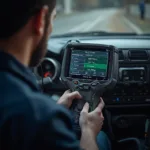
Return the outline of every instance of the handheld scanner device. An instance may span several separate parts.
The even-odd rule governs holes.
[[[68,43],[65,48],[62,66],[61,77],[61,81],[72,91],[79,91],[83,98],[83,100],[75,100],[72,105],[71,109],[76,113],[74,122],[77,126],[79,123],[79,118],[80,112],[82,109],[85,103],[88,102],[90,106],[90,111],[92,111],[96,108],[100,101],[100,96],[102,96],[103,92],[107,90],[107,89],[111,89],[116,85],[118,77],[118,51],[114,46],[104,45],[95,44],[75,43]]]

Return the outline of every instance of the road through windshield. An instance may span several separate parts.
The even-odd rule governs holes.
[[[52,36],[53,35],[58,35],[70,33],[81,32],[102,31],[112,32],[119,33],[135,33],[139,34],[150,33],[150,0],[96,0],[58,0],[57,3],[57,17],[54,23],[54,28]]]

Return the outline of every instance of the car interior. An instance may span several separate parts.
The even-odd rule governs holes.
[[[103,94],[103,98],[106,106],[104,112],[105,117],[105,121],[103,129],[106,132],[113,143],[114,148],[123,144],[123,148],[127,149],[131,149],[131,145],[133,145],[133,149],[137,149],[136,146],[138,142],[138,147],[145,146],[145,139],[149,137],[148,131],[149,127],[150,99],[150,42],[150,36],[140,35],[118,35],[100,36],[92,37],[94,36],[80,37],[57,37],[51,38],[48,44],[48,50],[46,56],[38,67],[34,69],[34,73],[42,87],[44,93],[53,97],[56,102],[66,89],[65,85],[60,80],[62,60],[63,60],[63,48],[66,43],[70,40],[74,41],[77,39],[82,43],[103,44],[107,44],[112,45],[118,48],[119,52],[119,59],[118,80],[116,86],[111,90],[107,91]],[[147,143],[149,146],[149,139]]]
[[[120,9],[124,8],[124,4],[118,2],[121,1],[113,0],[110,4],[108,0],[106,0],[105,4],[100,8],[101,5],[93,4],[95,0],[85,7],[84,14],[88,14],[92,18],[93,15],[99,14],[98,11],[91,11],[90,7],[92,3],[93,9],[97,9],[101,9],[102,12],[100,18],[96,19],[95,23],[90,25],[86,26],[87,21],[79,27],[78,25],[74,31],[72,29],[70,32],[65,29],[62,30],[66,30],[61,33],[61,25],[65,24],[67,17],[59,17],[54,30],[59,32],[59,34],[51,36],[48,42],[47,53],[45,57],[39,65],[35,68],[33,68],[33,72],[37,79],[37,82],[41,85],[42,92],[52,97],[54,101],[57,101],[60,97],[68,88],[62,81],[62,72],[64,68],[64,63],[63,62],[66,46],[69,42],[74,43],[78,43],[86,45],[102,45],[115,47],[117,49],[118,57],[118,66],[113,66],[117,74],[116,84],[111,88],[104,91],[101,96],[104,99],[105,105],[103,112],[105,119],[104,124],[102,129],[108,136],[111,141],[112,146],[112,150],[120,149],[123,150],[146,150],[150,149],[150,35],[148,31],[142,33],[136,28],[134,28],[136,32],[124,32],[122,30],[124,23],[120,24],[121,20],[122,22],[120,15],[118,21],[111,17],[108,17],[107,14],[109,10],[112,15],[112,10],[107,9],[113,6],[120,12]],[[126,6],[133,5],[131,8],[131,12],[136,14],[135,11],[135,7],[138,11],[138,8],[133,6],[139,5],[134,0],[131,2],[127,1]],[[116,21],[114,26],[117,26],[117,30],[112,30],[115,32],[109,32],[107,22],[108,24],[112,23],[111,19]],[[84,13],[81,13],[84,9],[80,6],[84,2],[80,2],[77,6],[76,4],[76,9],[80,10],[78,15],[80,19]],[[69,24],[72,28],[76,18],[71,16],[72,20],[66,24],[66,28],[69,28],[67,24]],[[80,32],[77,30],[85,27],[89,28],[83,32]],[[131,28],[134,25],[128,22]],[[60,7],[62,3],[60,1],[59,5]],[[140,24],[144,25],[146,21]],[[88,31],[91,27],[93,30]],[[97,26],[99,26],[99,30],[97,30]],[[101,89],[97,92],[101,93]],[[109,23],[104,20],[109,20]],[[134,14],[129,16],[134,16],[136,18]],[[147,8],[149,5],[147,2]],[[108,8],[104,8],[108,5]],[[63,11],[63,8],[59,11]],[[74,84],[78,84],[75,81]],[[150,18],[145,18],[148,20]]]

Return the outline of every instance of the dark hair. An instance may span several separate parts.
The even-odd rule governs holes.
[[[39,12],[41,8],[45,5],[46,5],[49,7],[49,11],[50,15],[51,13],[54,8],[56,4],[56,0],[7,0],[0,0],[0,39],[6,39],[10,37],[18,31],[27,23],[30,18],[38,12]]]

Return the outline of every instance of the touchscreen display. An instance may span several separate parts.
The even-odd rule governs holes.
[[[99,51],[81,50],[72,50],[71,53],[71,57],[69,71],[69,77],[85,79],[94,79],[107,78],[108,65],[109,57],[109,52],[107,51]]]

